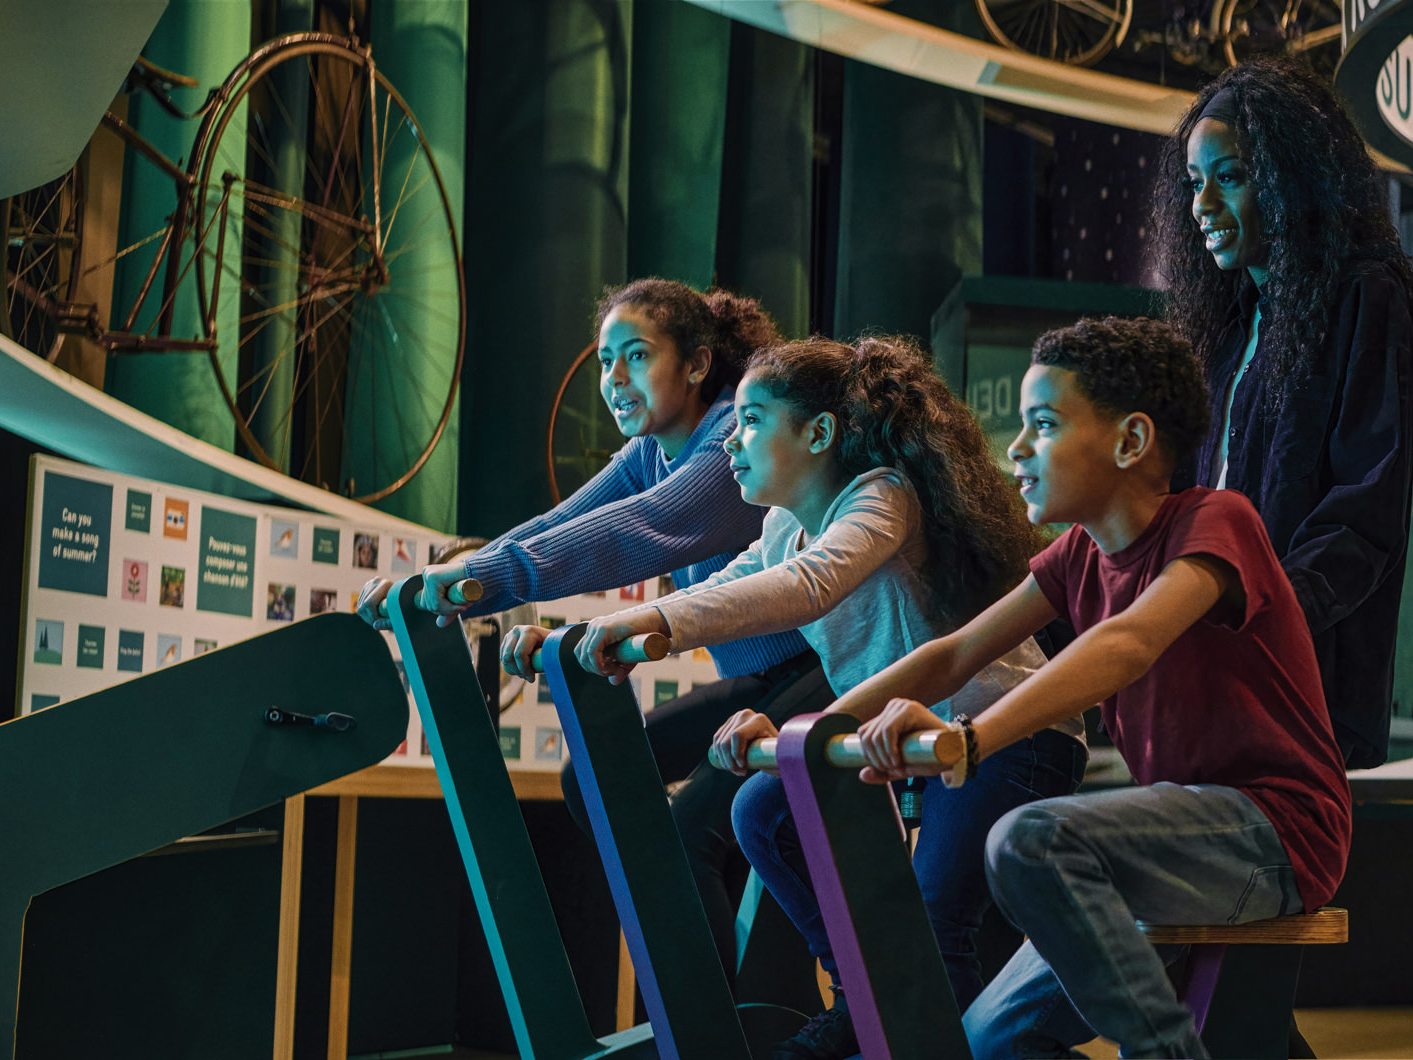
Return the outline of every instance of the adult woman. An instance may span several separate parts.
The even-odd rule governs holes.
[[[1164,151],[1157,193],[1155,251],[1169,282],[1168,316],[1204,361],[1213,403],[1213,424],[1194,471],[1197,483],[1244,492],[1256,505],[1310,625],[1337,739],[1349,767],[1377,766],[1387,756],[1395,639],[1409,525],[1410,469],[1410,270],[1389,217],[1383,182],[1342,105],[1314,73],[1290,61],[1265,60],[1228,70],[1201,93]]]
[[[427,567],[420,604],[449,624],[459,609],[446,598],[450,585],[465,576],[480,580],[485,593],[467,614],[498,613],[520,602],[554,600],[582,592],[615,588],[669,572],[680,589],[712,575],[759,536],[764,510],[743,502],[722,443],[736,429],[732,400],[742,365],[754,348],[779,340],[773,324],[757,301],[718,290],[702,295],[680,283],[649,277],[606,292],[596,311],[602,396],[628,442],[598,475],[553,510],[513,528],[461,562]],[[730,827],[730,806],[738,781],[700,764],[719,724],[746,706],[783,720],[805,710],[822,709],[833,698],[815,657],[796,631],[733,641],[711,649],[721,680],[695,689],[647,713],[647,732],[665,782],[690,778],[673,798],[673,812],[729,979],[735,966],[733,867],[745,870]],[[504,638],[502,658],[528,650],[548,631],[520,628]],[[372,623],[390,583],[378,579],[365,587],[358,612]],[[569,810],[587,831],[579,788],[571,768],[561,777]]]

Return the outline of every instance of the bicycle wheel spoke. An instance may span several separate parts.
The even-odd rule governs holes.
[[[1336,24],[1306,33],[1297,41],[1291,44],[1291,51],[1308,51],[1338,40],[1342,37],[1343,29],[1342,24]]]
[[[1057,0],[1058,3],[1069,9],[1078,13],[1084,13],[1106,26],[1117,26],[1122,20],[1122,16],[1119,10],[1113,7],[1108,7],[1096,0]]]
[[[1039,6],[1032,2],[1022,4],[1018,3],[1009,4],[995,13],[999,27],[1009,40],[1028,50],[1032,50],[1026,42],[1032,39],[1033,29]]]
[[[976,7],[990,36],[1001,44],[1016,50],[1076,65],[1093,65],[1126,36],[1133,0],[1036,0],[1032,3],[1025,0],[976,0]]]
[[[1046,27],[1049,15],[1048,5],[1042,4],[1035,4],[1032,8],[1032,15],[1027,24],[1027,32],[1024,39],[1031,43],[1032,50],[1037,54],[1048,54],[1045,43],[1047,31]]]
[[[390,215],[384,215],[383,238],[388,240],[392,237],[396,219],[404,203],[408,201],[423,187],[431,180],[431,173],[424,173],[416,186],[409,187],[415,169],[417,169],[418,158],[417,154],[411,154],[402,181],[398,196],[393,205]]]
[[[350,75],[345,97],[340,100],[323,91],[323,80],[316,78],[314,82],[320,101],[317,113],[330,115],[326,130],[330,154],[322,187],[323,195],[322,205],[328,207],[333,200],[332,191],[341,192],[337,201],[345,201],[349,184],[343,173],[345,160],[352,156],[358,160],[358,131],[365,106],[359,72]]]

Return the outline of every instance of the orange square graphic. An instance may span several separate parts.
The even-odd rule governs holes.
[[[187,527],[189,511],[189,501],[166,498],[165,503],[165,514],[163,532],[164,537],[182,540],[187,540]]]

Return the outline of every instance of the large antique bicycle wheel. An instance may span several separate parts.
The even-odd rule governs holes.
[[[1089,66],[1098,62],[1125,38],[1133,13],[1133,0],[976,0],[976,7],[990,35],[999,43],[1014,50],[1079,66]]]
[[[462,362],[465,327],[463,273],[452,206],[421,129],[401,97],[360,46],[338,37],[310,32],[280,39],[255,51],[229,78],[197,138],[190,170],[196,182],[186,230],[199,244],[196,266],[204,327],[214,343],[211,358],[245,447],[264,464],[369,504],[400,488],[423,466],[449,421]]]
[[[0,202],[0,229],[6,238],[3,262],[3,314],[0,318],[0,330],[29,350],[54,362],[63,339],[56,323],[58,307],[72,304],[79,278],[84,196],[80,163],[55,180]]]
[[[599,392],[600,371],[597,359],[597,340],[582,350],[568,368],[551,407],[547,429],[547,474],[553,503],[557,504],[575,492],[608,464],[614,453],[625,441]]]

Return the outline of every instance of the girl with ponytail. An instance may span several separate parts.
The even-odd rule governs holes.
[[[507,531],[463,561],[427,566],[418,605],[449,625],[457,615],[495,614],[523,602],[558,600],[574,594],[611,589],[668,573],[677,587],[690,587],[715,573],[761,533],[762,511],[741,500],[721,444],[736,428],[732,397],[746,360],[757,347],[780,341],[774,324],[756,299],[717,290],[702,293],[670,279],[644,278],[604,292],[595,314],[601,394],[627,442],[600,473],[556,507]],[[735,914],[746,867],[731,834],[730,806],[740,780],[702,764],[712,735],[725,720],[746,706],[783,721],[799,712],[821,709],[833,700],[816,657],[793,628],[761,636],[722,637],[711,650],[721,680],[698,686],[647,714],[648,736],[665,783],[686,780],[673,797],[673,812],[728,980],[736,968]],[[517,627],[504,637],[500,655],[507,670],[527,675],[530,655],[549,632],[538,627]],[[392,583],[377,578],[365,586],[357,609],[366,620],[379,625],[378,605]],[[582,796],[572,767],[561,773],[565,800],[571,816],[588,832]],[[481,600],[461,609],[448,598],[449,586],[469,576],[483,585]],[[813,986],[814,966],[800,951],[797,979]],[[784,996],[792,996],[793,984],[782,984]]]

